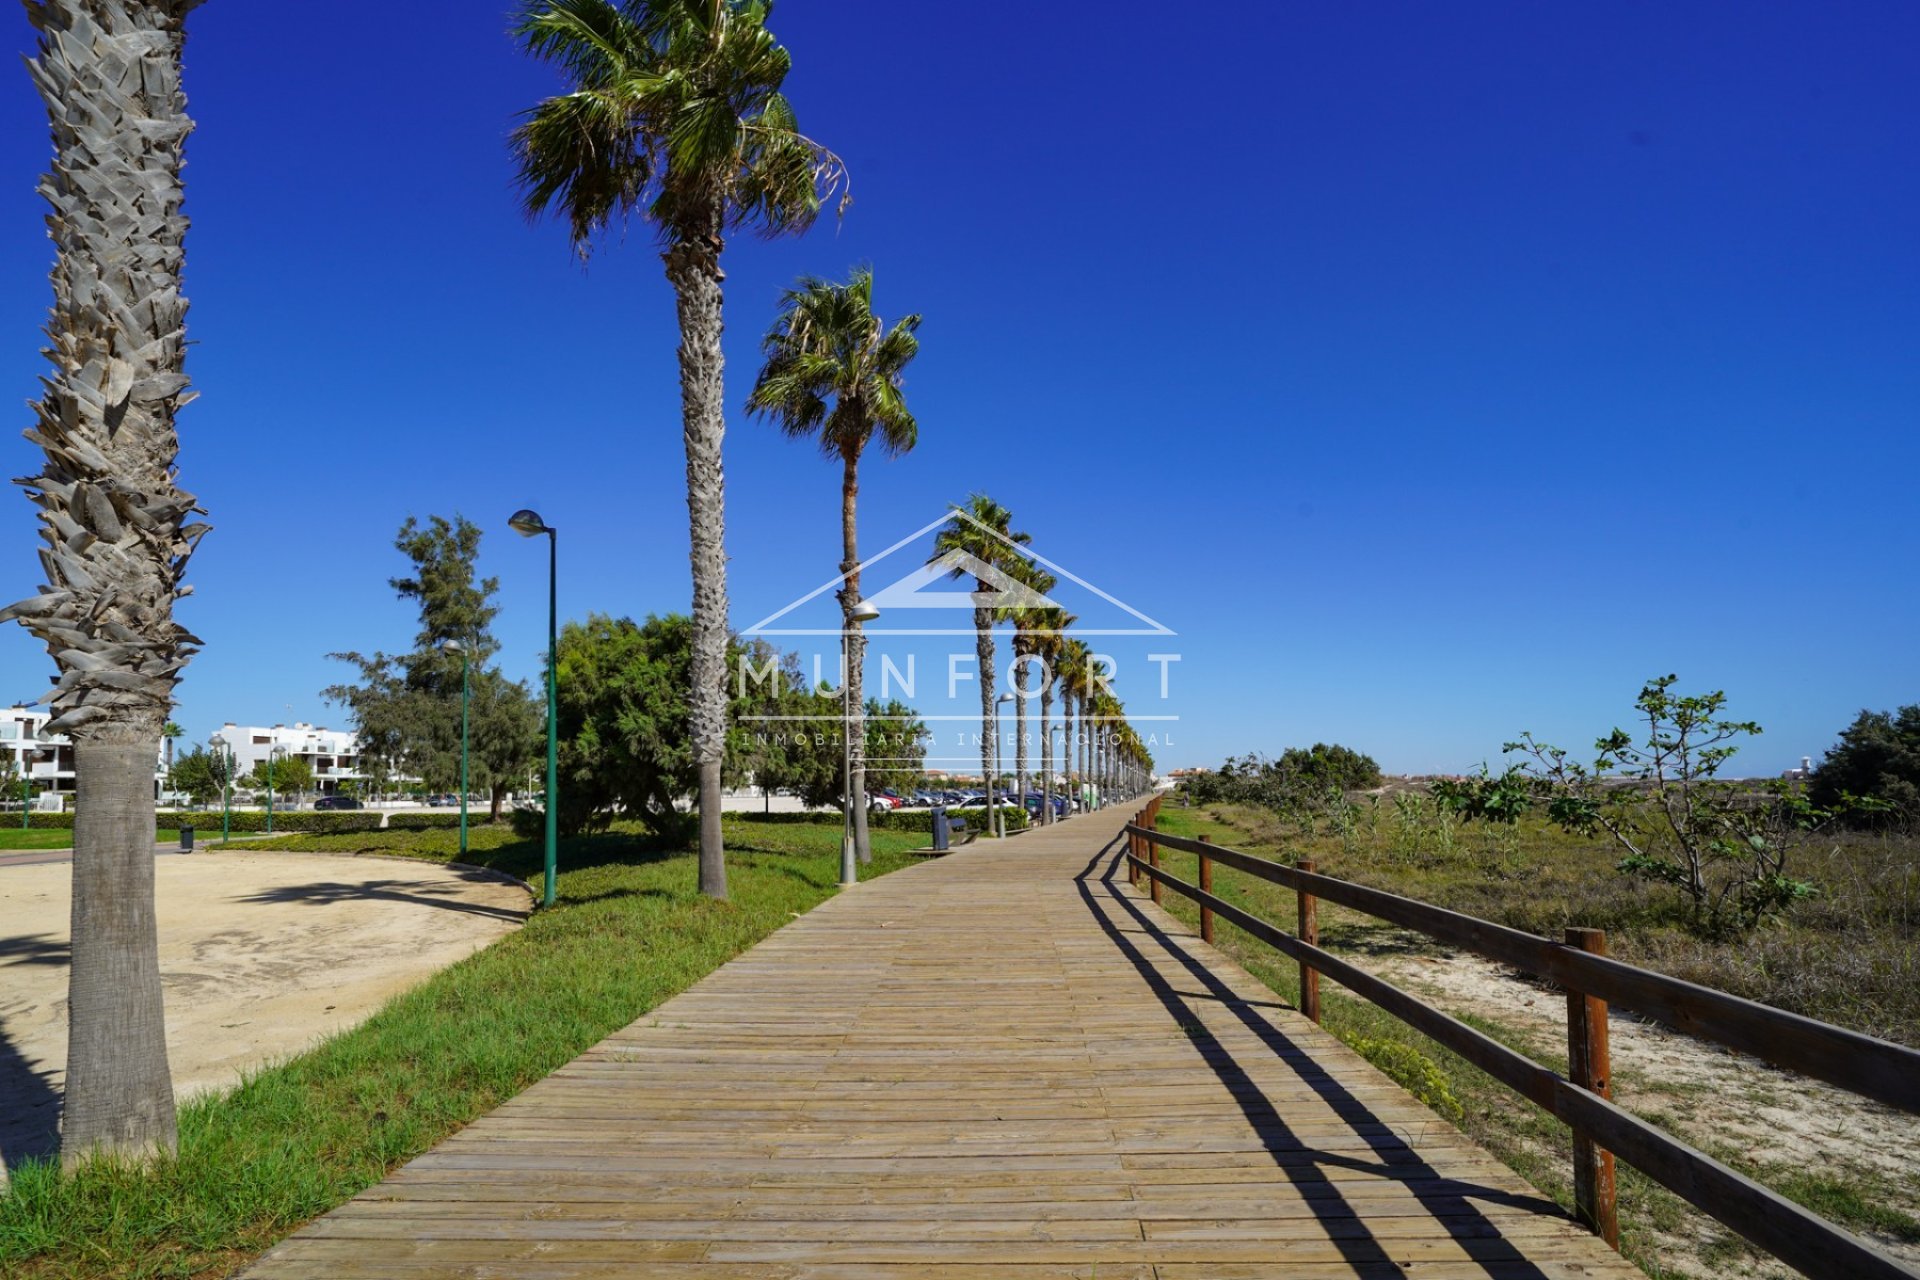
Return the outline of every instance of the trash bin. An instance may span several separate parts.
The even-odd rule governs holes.
[[[949,851],[950,846],[950,826],[945,806],[937,805],[932,808],[932,849],[937,852]]]
[[[181,853],[190,853],[194,850],[195,828],[191,826],[182,826],[179,830],[179,845]]]

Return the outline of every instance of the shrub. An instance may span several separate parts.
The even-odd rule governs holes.
[[[273,819],[274,834],[287,833],[335,834],[375,830],[382,826],[382,816],[379,812],[359,811],[294,811],[274,813]],[[161,819],[161,826],[190,825],[202,833],[220,829],[223,817],[218,809],[202,812],[182,813]],[[235,810],[231,815],[229,830],[235,833],[263,833],[266,829],[266,813],[253,810]]]
[[[450,812],[402,812],[389,815],[387,823],[388,829],[417,830],[457,829],[460,823],[460,813],[456,809]],[[475,809],[470,806],[468,814],[469,826],[479,825],[488,821],[486,808]]]

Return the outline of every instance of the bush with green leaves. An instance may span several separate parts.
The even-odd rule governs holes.
[[[1378,764],[1369,756],[1344,746],[1318,743],[1310,748],[1287,748],[1277,759],[1257,752],[1240,757],[1229,757],[1218,770],[1196,775],[1189,782],[1190,793],[1198,802],[1251,804],[1285,814],[1317,814],[1325,810],[1331,797],[1379,786],[1383,779]]]
[[[1616,867],[1623,873],[1676,888],[1686,900],[1695,929],[1720,937],[1746,930],[1816,892],[1814,885],[1789,874],[1791,852],[1835,817],[1788,783],[1754,784],[1724,780],[1718,775],[1744,739],[1763,732],[1758,724],[1724,719],[1725,692],[1688,695],[1675,693],[1676,675],[1649,680],[1634,703],[1642,726],[1632,733],[1618,727],[1596,740],[1592,764],[1577,761],[1568,750],[1538,741],[1529,732],[1503,749],[1526,756],[1512,776],[1524,777],[1556,826],[1575,833],[1603,832],[1623,850]]]
[[[1881,823],[1890,819],[1910,826],[1920,822],[1920,704],[1903,706],[1896,712],[1861,711],[1814,771],[1808,788],[1812,803],[1827,809],[1847,808],[1857,818]]]

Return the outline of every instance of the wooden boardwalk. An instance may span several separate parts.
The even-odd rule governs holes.
[[[684,1277],[688,1280],[1071,1277],[1087,1280],[1375,1279],[1550,1280],[1640,1275],[1454,1129],[1137,894],[1098,852],[1127,816],[1116,809],[900,871],[828,902],[266,1255],[247,1274],[260,1280],[358,1280],[363,1277]]]

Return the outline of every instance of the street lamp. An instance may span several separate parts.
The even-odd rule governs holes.
[[[557,530],[550,526],[534,511],[522,508],[509,518],[509,527],[526,537],[548,535],[550,545],[549,618],[547,660],[547,765],[545,811],[545,856],[543,906],[553,906],[555,899],[557,855]]]
[[[469,675],[470,655],[466,647],[456,639],[448,639],[439,646],[444,653],[459,653],[462,663],[460,801],[460,823],[459,852],[463,858],[468,852],[469,720]]]
[[[222,735],[216,733],[209,740],[209,745],[217,749],[220,755],[223,801],[223,826],[222,845],[228,844],[230,836],[232,753]]]
[[[848,626],[843,626],[841,637],[841,664],[843,711],[843,836],[840,885],[847,888],[858,883],[854,829],[854,802],[851,758],[852,718],[850,656],[850,624],[873,621],[881,615],[880,608],[862,599],[853,603],[847,614]],[[863,795],[859,802],[866,803]]]
[[[995,776],[1000,770],[999,756],[1001,740],[1000,731],[1000,707],[1014,701],[1015,695],[1010,692],[1003,692],[995,699],[992,731],[993,741],[993,764],[988,781],[989,820],[995,831],[996,838],[1005,838],[1005,820],[995,799]],[[1024,796],[1020,802],[1024,807]]]

